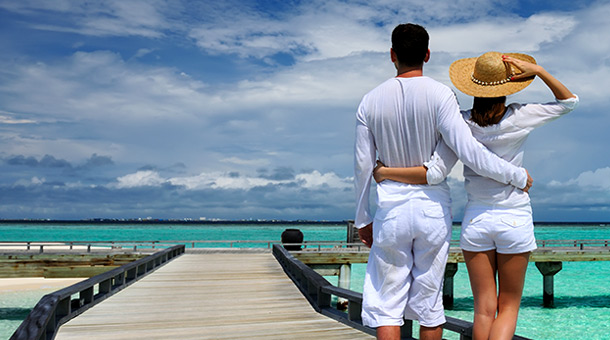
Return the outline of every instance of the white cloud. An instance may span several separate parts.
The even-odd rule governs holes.
[[[140,171],[117,178],[117,188],[121,189],[126,188],[130,188],[146,186],[159,186],[168,181],[164,179],[157,172],[149,170]]]
[[[46,181],[45,177],[41,178],[35,176],[29,179],[21,179],[17,180],[14,184],[14,186],[22,186],[26,187],[37,186],[44,184]]]
[[[610,190],[610,167],[606,167],[604,168],[600,168],[593,171],[586,171],[582,173],[577,177],[569,180],[563,183],[555,180],[550,182],[549,185],[552,187],[562,187],[576,185],[583,188],[587,189],[604,190]]]
[[[35,120],[29,119],[24,119],[14,118],[15,114],[0,110],[0,124],[35,124],[36,122]]]
[[[601,188],[606,189],[610,189],[610,167],[605,167],[607,168],[598,169],[594,171],[588,171],[583,173],[576,178],[577,183],[582,186],[589,186]]]
[[[319,187],[326,186],[330,188],[341,189],[353,189],[353,178],[341,178],[334,173],[329,173],[321,174],[319,171],[315,170],[310,173],[298,174],[296,177],[297,181],[301,181],[303,187],[308,188],[314,188]]]
[[[138,50],[134,56],[131,58],[136,58],[134,59],[140,58],[149,54],[156,50],[155,49],[143,48],[139,49]]]
[[[200,81],[184,75],[185,73],[169,67],[158,67],[126,62],[119,54],[108,51],[95,51],[93,52],[77,52],[60,62],[52,63],[44,63],[2,64],[5,71],[4,80],[0,85],[0,93],[6,94],[3,104],[14,112],[35,112],[39,117],[59,121],[78,121],[87,119],[106,120],[138,124],[146,124],[168,120],[187,122],[192,119],[197,119],[224,114],[252,104],[238,99],[247,88],[234,88],[222,90],[213,88]]]
[[[414,22],[428,23],[432,26],[456,22],[472,21],[485,16],[489,11],[504,12],[504,7],[493,1],[452,1],[434,2],[419,0],[403,1],[399,4],[394,1],[381,1],[361,3],[336,1],[313,1],[301,3],[290,11],[273,16],[269,16],[246,5],[240,7],[240,12],[233,12],[222,6],[206,6],[206,20],[192,28],[189,34],[206,53],[223,54],[235,54],[242,57],[254,57],[263,59],[278,53],[289,53],[299,60],[307,61],[311,60],[340,58],[363,52],[388,52],[390,45],[390,33],[396,24],[408,20]],[[530,25],[547,24],[544,20],[534,20]]]
[[[117,184],[114,184],[118,189],[151,186],[160,186],[167,183],[176,186],[180,186],[188,190],[218,189],[225,190],[248,190],[259,187],[287,185],[295,185],[307,189],[325,188],[340,189],[353,189],[353,177],[341,178],[337,174],[330,172],[323,174],[315,170],[311,172],[298,174],[293,179],[281,180],[277,180],[259,177],[253,177],[230,172],[216,172],[204,173],[194,176],[190,176],[163,178],[157,171],[149,170],[142,170],[135,173],[125,175],[117,178]]]
[[[459,160],[458,160],[448,175],[448,177],[450,177],[458,181],[462,182],[466,179],[465,178],[463,174],[463,163]]]
[[[221,162],[231,164],[241,165],[245,165],[255,167],[267,166],[270,162],[266,159],[245,159],[237,157],[227,157],[229,158],[224,158],[219,161]]]
[[[446,26],[430,29],[431,41],[431,50],[457,54],[466,53],[476,53],[473,57],[488,51],[511,52],[535,52],[540,50],[542,44],[559,42],[567,35],[575,29],[577,22],[574,15],[558,14],[540,14],[525,18],[516,17],[500,18],[484,18],[478,21]]]
[[[222,2],[112,1],[84,4],[79,1],[0,1],[0,8],[18,14],[8,27],[23,25],[48,30],[26,37],[35,42],[41,33],[66,44],[55,46],[52,53],[27,54],[14,46],[24,46],[31,40],[5,45],[10,55],[0,59],[0,154],[7,156],[15,154],[38,158],[47,154],[74,162],[95,153],[112,156],[112,168],[99,177],[77,180],[60,173],[13,174],[5,182],[10,186],[20,177],[31,187],[33,177],[47,181],[37,186],[47,188],[57,183],[82,189],[96,183],[107,189],[143,188],[137,192],[180,192],[187,201],[192,196],[209,194],[209,190],[234,197],[247,193],[253,212],[270,203],[256,193],[277,190],[288,198],[309,191],[308,204],[333,205],[329,193],[343,198],[340,204],[354,204],[343,191],[351,190],[352,156],[354,112],[363,94],[396,72],[389,60],[390,32],[396,23],[408,20],[423,23],[431,33],[433,56],[424,73],[448,84],[448,65],[457,58],[474,56],[490,49],[531,52],[539,62],[582,97],[579,111],[531,136],[536,162],[526,164],[538,183],[548,183],[549,174],[560,169],[561,187],[541,186],[561,191],[562,203],[581,199],[587,193],[607,190],[608,158],[599,139],[587,126],[602,131],[607,124],[607,103],[610,74],[609,5],[605,0],[564,12],[542,11],[526,18],[510,11],[520,4],[488,0],[473,1],[377,0],[359,3],[342,1],[280,2],[261,11],[260,3],[227,0]],[[540,80],[512,99],[516,101],[545,101],[553,97]],[[166,164],[185,163],[181,172],[169,172]],[[562,193],[574,188],[584,191],[582,197]],[[460,164],[449,177],[462,181]],[[300,170],[274,173],[272,169],[281,167]],[[137,168],[166,170],[130,171]],[[260,177],[249,175],[258,169]],[[65,35],[57,31],[78,33]]]
[[[172,6],[165,1],[155,0],[137,0],[127,1],[115,0],[85,3],[78,0],[63,0],[50,2],[40,1],[25,0],[21,1],[0,1],[0,8],[27,15],[43,17],[54,14],[61,15],[67,23],[61,24],[44,24],[40,21],[31,23],[31,27],[36,29],[96,36],[141,36],[151,38],[157,38],[163,36],[163,30],[169,28],[170,24],[166,19],[164,14],[172,11]]]

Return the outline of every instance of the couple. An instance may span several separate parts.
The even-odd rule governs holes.
[[[355,155],[355,183],[357,198],[356,224],[361,240],[371,248],[363,290],[363,324],[377,329],[377,339],[399,339],[403,318],[420,321],[420,339],[441,339],[445,319],[442,301],[442,284],[451,235],[452,222],[449,189],[445,179],[458,158],[463,162],[468,202],[463,219],[460,243],[468,269],[474,300],[474,318],[473,339],[511,339],[514,334],[529,254],[536,248],[529,195],[532,179],[522,166],[524,143],[531,130],[575,109],[579,99],[526,54],[488,52],[479,57],[459,60],[450,66],[451,82],[461,91],[474,97],[473,108],[461,114],[455,95],[449,87],[423,75],[423,65],[430,57],[428,32],[419,25],[401,24],[392,33],[391,59],[397,70],[397,76],[386,81],[364,96],[357,112]],[[548,104],[505,104],[506,96],[518,92],[530,84],[536,76],[540,77],[555,95],[556,101]],[[373,170],[377,186],[377,209],[373,219],[369,211],[369,196]],[[500,288],[497,293],[496,274]]]

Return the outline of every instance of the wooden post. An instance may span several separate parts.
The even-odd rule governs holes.
[[[71,311],[70,296],[59,301],[57,307],[55,314],[56,312],[56,319],[58,320],[62,318],[71,314]]]
[[[343,264],[341,265],[339,274],[338,279],[338,286],[341,288],[350,289],[351,275],[351,264],[347,263],[349,264]]]
[[[361,322],[362,305],[360,302],[350,301],[349,300],[348,307],[348,320],[352,321]]]
[[[543,276],[543,306],[549,308],[554,307],[554,275],[559,272],[562,268],[562,262],[534,262],[539,271]]]
[[[351,264],[347,263],[341,265],[338,277],[338,287],[350,290],[351,280]],[[338,298],[337,303],[338,309],[343,310],[348,307],[348,300],[342,298]]]
[[[447,263],[444,276],[443,293],[443,300],[444,308],[449,309],[453,309],[454,299],[454,277],[458,269],[458,263]]]
[[[411,320],[406,320],[405,318],[403,326],[402,325],[400,329],[401,335],[401,339],[412,339],[412,335],[413,321]]]
[[[86,305],[90,303],[94,300],[94,291],[93,287],[90,287],[80,292],[79,295],[80,300],[82,300],[81,306],[84,305]]]
[[[354,221],[348,221],[347,224],[347,243],[359,243],[360,241],[358,230],[355,226]]]
[[[109,293],[112,289],[112,278],[107,279],[99,283],[98,287],[98,291],[101,296],[103,296]]]
[[[317,293],[317,305],[320,310],[321,310],[330,306],[331,304],[331,294],[322,292],[321,287],[316,287]]]

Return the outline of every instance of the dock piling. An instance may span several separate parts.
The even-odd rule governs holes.
[[[351,264],[347,263],[348,264],[342,264],[340,267],[338,278],[338,287],[350,290],[351,282]],[[346,306],[348,305],[348,301],[346,299],[342,298],[338,298],[337,304],[339,305],[341,304]]]
[[[443,293],[443,304],[446,309],[453,309],[454,297],[454,277],[458,269],[458,263],[447,263],[444,276]]]
[[[554,307],[554,275],[559,272],[562,268],[562,262],[536,262],[535,264],[539,271],[543,276],[543,306],[549,308]]]
[[[338,280],[338,286],[341,288],[350,289],[351,279],[351,264],[347,263],[349,264],[343,264],[340,266],[340,270]]]

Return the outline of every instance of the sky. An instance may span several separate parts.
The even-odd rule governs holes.
[[[528,53],[581,98],[577,110],[531,133],[523,163],[535,181],[530,193],[536,221],[610,221],[610,167],[608,102],[610,91],[610,1],[510,1],[347,0],[217,1],[158,0],[75,1],[0,0],[0,219],[77,219],[100,218],[345,220],[354,218],[353,153],[356,109],[363,95],[396,73],[389,56],[391,30],[399,23],[412,22],[424,25],[430,34],[431,59],[424,67],[424,74],[450,86],[448,67],[456,59],[477,56],[487,51]],[[549,102],[554,96],[538,78],[527,89],[508,98],[508,102]],[[454,220],[460,221],[466,199],[459,165],[448,178],[452,191]],[[456,92],[462,109],[469,108],[473,100]]]

